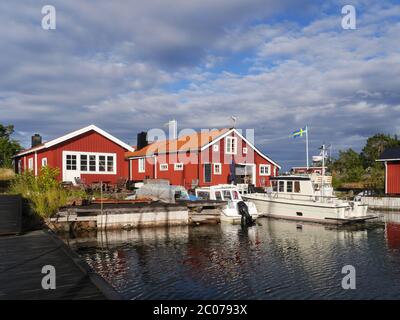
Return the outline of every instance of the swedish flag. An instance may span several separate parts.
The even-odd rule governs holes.
[[[300,128],[300,129],[293,132],[293,133],[289,136],[295,138],[299,137],[302,137],[304,133],[305,135],[307,132],[307,127],[303,127],[305,128]]]

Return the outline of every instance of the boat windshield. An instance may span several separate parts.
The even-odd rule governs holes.
[[[210,192],[206,191],[198,191],[197,193],[197,197],[202,200],[210,200]]]
[[[223,196],[225,200],[232,200],[232,198],[230,190],[224,190],[223,192]]]
[[[215,194],[216,201],[217,200],[222,200],[222,196],[220,191],[216,191]]]

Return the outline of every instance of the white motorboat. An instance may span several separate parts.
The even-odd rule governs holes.
[[[236,185],[223,184],[214,186],[206,187],[200,187],[195,189],[196,197],[201,200],[215,200],[226,201],[227,205],[222,209],[221,216],[221,221],[232,222],[240,222],[242,217],[239,211],[238,207],[238,203],[242,201],[247,205],[248,211],[250,215],[253,219],[257,218],[258,214],[255,204],[250,201],[244,201]]]
[[[361,222],[370,219],[376,218],[376,216],[367,214],[368,206],[356,201],[348,201],[339,199],[334,195],[330,176],[312,176],[289,175],[285,176],[270,177],[271,186],[266,189],[267,193],[251,193],[242,195],[244,199],[254,202],[260,215],[264,216],[296,220],[338,224],[342,224],[354,222]]]

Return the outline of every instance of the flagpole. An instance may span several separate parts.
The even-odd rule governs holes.
[[[307,172],[309,168],[309,153],[308,148],[309,150],[308,146],[309,148],[308,143],[309,143],[308,138],[308,126],[306,126],[306,154],[307,160],[306,158],[307,162],[306,161],[307,165]]]

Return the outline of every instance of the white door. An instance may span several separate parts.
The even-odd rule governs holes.
[[[80,178],[80,172],[78,166],[78,156],[79,155],[66,152],[64,152],[63,155],[63,181],[68,182],[76,183],[75,178]]]

